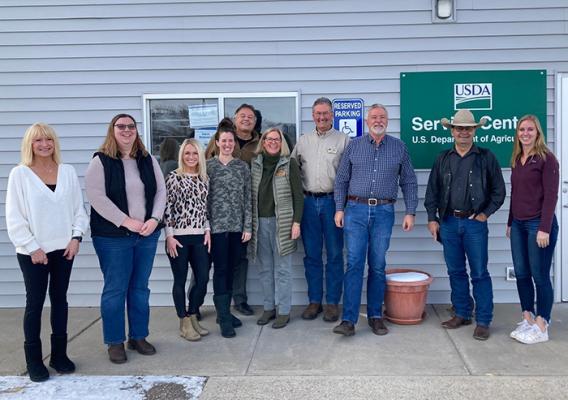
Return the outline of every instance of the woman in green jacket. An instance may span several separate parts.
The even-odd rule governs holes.
[[[251,258],[259,257],[259,274],[263,290],[264,299],[263,303],[264,311],[257,323],[263,325],[276,318],[272,328],[284,328],[289,321],[292,290],[291,255],[296,249],[296,241],[300,235],[300,225],[303,209],[303,195],[299,168],[295,160],[290,158],[290,151],[283,134],[278,128],[269,128],[262,136],[256,151],[258,155],[251,163],[253,215],[253,234],[249,247]],[[278,316],[276,311],[278,305]]]

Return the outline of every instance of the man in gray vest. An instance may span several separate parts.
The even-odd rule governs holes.
[[[335,208],[333,189],[336,171],[345,148],[350,138],[332,128],[333,117],[331,101],[326,97],[316,99],[312,107],[312,115],[315,125],[314,130],[301,136],[292,154],[299,164],[304,192],[304,210],[301,227],[305,255],[304,260],[305,274],[308,286],[309,305],[302,314],[302,319],[313,320],[323,311],[323,321],[334,322],[339,318],[338,304],[341,299],[344,269],[343,258],[343,230],[335,226],[334,220]],[[322,253],[324,242],[326,249],[325,275]],[[326,305],[322,307],[324,288],[324,274],[325,280]]]

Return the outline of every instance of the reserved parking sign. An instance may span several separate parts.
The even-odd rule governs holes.
[[[333,99],[333,108],[334,120],[333,125],[335,129],[351,137],[361,136],[363,132],[364,103],[362,99],[358,98],[354,98],[350,99]]]

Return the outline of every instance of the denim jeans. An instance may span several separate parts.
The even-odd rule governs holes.
[[[46,254],[48,261],[48,265],[38,264],[33,264],[29,255],[17,254],[17,259],[23,274],[26,291],[26,303],[23,326],[26,343],[35,343],[40,340],[42,312],[47,292],[49,292],[51,307],[50,311],[51,315],[50,321],[53,335],[67,335],[68,310],[67,292],[74,259],[68,260],[63,256],[64,250],[56,250]]]
[[[168,256],[174,279],[172,290],[172,294],[178,318],[183,318],[187,315],[192,315],[197,313],[204,300],[207,290],[207,285],[209,278],[209,272],[210,262],[207,248],[204,244],[204,234],[196,234],[194,235],[180,235],[175,237],[183,247],[177,247],[178,256],[174,258]],[[186,309],[185,296],[185,289],[188,271],[188,263],[191,267],[194,283],[189,290],[188,297],[189,304]]]
[[[321,197],[306,196],[304,200],[304,210],[301,224],[302,238],[305,253],[304,262],[305,272],[308,288],[309,303],[322,303],[323,293],[324,264],[322,258],[322,251],[325,239],[326,254],[325,277],[326,304],[338,304],[341,299],[344,270],[343,255],[343,230],[336,227],[334,220],[335,206],[333,194]]]
[[[493,316],[493,295],[491,278],[487,268],[488,260],[488,231],[487,222],[480,222],[474,219],[447,216],[442,221],[440,227],[440,233],[443,246],[444,256],[450,281],[452,305],[455,309],[456,316],[466,319],[471,319],[473,308],[470,295],[469,279],[466,267],[466,256],[469,266],[475,304],[475,311],[477,325],[489,326]]]
[[[284,256],[280,256],[277,247],[277,223],[275,217],[260,217],[258,224],[257,243],[258,241],[258,255],[259,276],[263,290],[263,306],[266,311],[274,310],[277,305],[279,315],[289,315],[291,307],[292,287],[291,258],[291,254]]]
[[[123,343],[125,339],[125,316],[124,309],[126,301],[129,328],[128,337],[134,339],[142,339],[148,336],[149,314],[149,299],[150,291],[148,283],[152,268],[160,232],[156,231],[150,235],[146,237],[133,233],[124,237],[111,237],[93,236],[93,242],[104,278],[104,285],[101,300],[101,313],[103,324],[103,330],[104,342],[109,345]]]
[[[528,311],[540,316],[549,322],[553,303],[553,289],[550,277],[551,265],[559,230],[557,220],[554,216],[549,239],[549,245],[545,248],[538,247],[536,240],[540,218],[524,221],[513,219],[511,227],[511,248],[516,280],[522,311]],[[536,294],[537,314],[534,307],[535,295],[535,285],[536,287]]]
[[[220,295],[231,294],[233,286],[233,281],[234,271],[242,257],[242,254],[246,248],[242,241],[242,232],[221,232],[211,234],[212,245],[211,250],[211,256],[213,263],[213,287],[215,295]]]
[[[357,324],[361,299],[365,263],[368,256],[367,299],[367,318],[381,318],[386,282],[385,278],[386,254],[389,247],[394,221],[394,204],[370,206],[352,201],[348,201],[345,209],[344,228],[347,251],[347,268],[344,278],[344,295],[342,320]]]

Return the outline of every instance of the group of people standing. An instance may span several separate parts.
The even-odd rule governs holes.
[[[310,302],[300,317],[313,321],[322,311],[325,322],[341,321],[332,332],[352,337],[358,320],[365,265],[369,264],[367,282],[367,320],[373,334],[388,334],[382,311],[386,282],[386,253],[390,244],[399,186],[404,198],[403,232],[413,230],[418,202],[417,179],[404,142],[387,134],[388,110],[378,103],[369,107],[366,121],[369,133],[352,139],[332,128],[332,101],[323,97],[316,100],[311,110],[316,129],[302,136],[292,151],[282,130],[270,127],[261,134],[255,131],[255,107],[245,104],[238,108],[233,119],[224,118],[205,150],[196,139],[186,139],[179,147],[177,167],[161,171],[158,161],[145,150],[132,115],[120,114],[111,119],[104,142],[92,158],[85,176],[86,194],[91,205],[90,230],[104,280],[101,302],[103,336],[111,363],[127,362],[125,346],[144,355],[154,355],[157,349],[145,339],[149,336],[149,279],[162,226],[166,234],[166,251],[173,274],[172,293],[181,336],[193,342],[210,333],[199,323],[212,261],[214,301],[221,336],[231,339],[243,322],[230,312],[231,300],[242,315],[254,315],[246,294],[248,260],[258,259],[259,275],[263,293],[263,312],[256,323],[279,329],[289,324],[292,293],[292,254],[301,235],[305,251],[304,264]],[[32,381],[44,381],[50,375],[42,360],[40,329],[42,308],[49,287],[52,326],[50,366],[60,373],[72,373],[76,367],[67,356],[67,291],[72,265],[89,221],[74,168],[61,162],[58,138],[49,125],[35,123],[23,135],[21,164],[10,172],[6,203],[7,230],[16,251],[26,288],[24,327],[26,364]],[[443,125],[451,130],[455,146],[439,155],[431,171],[424,204],[428,215],[428,230],[443,246],[455,315],[441,326],[451,330],[475,322],[474,339],[487,340],[493,315],[492,283],[488,270],[488,218],[504,204],[505,186],[501,170],[492,151],[474,145],[475,129],[485,123],[463,109],[450,120],[442,119]],[[521,117],[516,130],[512,159],[511,198],[508,228],[523,318],[510,337],[527,344],[547,341],[553,299],[550,270],[559,228],[554,214],[559,180],[558,161],[545,145],[544,134],[536,116]],[[189,268],[193,277],[187,300],[185,292]],[[347,266],[343,259],[344,241],[347,255]],[[126,335],[125,304],[129,328]]]

